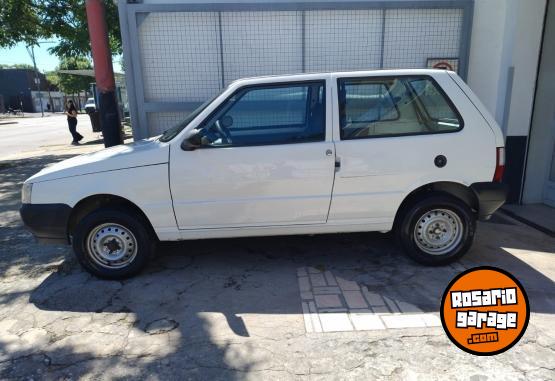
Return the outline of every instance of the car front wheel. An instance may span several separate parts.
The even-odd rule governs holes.
[[[142,218],[133,213],[121,210],[108,208],[94,211],[81,220],[75,228],[73,236],[73,248],[78,259],[85,269],[97,277],[108,279],[121,279],[137,274],[146,264],[153,251],[153,240]]]
[[[471,246],[474,238],[476,223],[476,219],[471,209],[463,202],[451,196],[442,194],[433,194],[415,203],[409,207],[403,215],[397,232],[401,243],[406,253],[413,259],[420,263],[428,265],[444,265],[455,261],[465,254]]]

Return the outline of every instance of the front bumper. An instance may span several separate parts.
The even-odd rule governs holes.
[[[507,199],[508,189],[505,184],[492,182],[481,182],[472,184],[471,188],[476,196],[478,201],[478,218],[481,220],[488,220],[493,214],[493,213],[503,205]]]
[[[20,211],[20,215],[24,224],[41,243],[64,244],[68,244],[68,235],[67,233],[68,223],[72,209],[71,207],[65,204],[22,204]]]

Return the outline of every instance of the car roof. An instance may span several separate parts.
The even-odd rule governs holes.
[[[428,75],[432,76],[443,75],[448,75],[447,70],[433,69],[375,69],[373,70],[341,71],[317,72],[313,72],[290,74],[271,75],[241,78],[230,83],[230,85],[239,84],[274,82],[285,81],[283,82],[310,80],[326,78],[351,77],[374,76],[389,76],[412,75]]]

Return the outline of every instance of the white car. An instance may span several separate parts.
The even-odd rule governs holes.
[[[505,202],[506,190],[501,181],[504,165],[504,140],[500,128],[469,88],[455,73],[437,70],[383,70],[276,76],[243,79],[233,82],[211,101],[202,105],[179,124],[157,137],[72,158],[44,169],[27,180],[23,185],[21,215],[24,222],[39,240],[71,243],[78,258],[85,268],[97,276],[114,279],[134,275],[144,266],[158,241],[235,237],[395,230],[405,252],[418,262],[431,265],[442,265],[460,258],[472,245],[477,219],[487,219]]]
[[[84,109],[87,114],[91,114],[90,113],[95,111],[96,110],[96,106],[95,99],[91,97],[92,98],[88,98],[85,105],[84,104]]]

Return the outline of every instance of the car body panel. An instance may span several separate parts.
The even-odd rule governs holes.
[[[315,142],[313,143],[251,147],[238,147],[211,149],[200,149],[189,152],[173,150],[170,166],[171,189],[179,228],[183,229],[249,226],[263,226],[283,224],[305,224],[326,222],[331,196],[333,180],[333,157],[326,155],[326,150],[333,150],[333,142]]]
[[[333,143],[331,137],[331,94],[327,88],[326,107],[325,141],[272,145],[219,148],[202,148],[192,151],[183,151],[178,144],[171,144],[170,181],[176,217],[180,229],[216,228],[294,224],[320,224],[326,222],[330,203],[334,173]],[[325,80],[329,75],[310,75],[310,80]],[[232,84],[226,93],[232,94],[238,85]],[[198,121],[194,121],[187,129],[198,127]],[[275,83],[272,78],[267,78],[265,83]],[[226,97],[215,101],[219,105]],[[250,85],[251,81],[245,83]]]
[[[173,211],[168,178],[168,164],[150,165],[88,174],[80,176],[67,177],[51,181],[44,181],[33,184],[32,204],[60,203],[68,205],[73,208],[80,201],[92,196],[100,194],[118,196],[128,200],[140,208],[148,218],[157,234],[176,229],[176,223]]]
[[[461,115],[464,121],[464,127],[456,132],[401,136],[383,137],[349,140],[335,139],[336,154],[341,163],[341,168],[336,174],[333,193],[333,197],[328,220],[349,223],[360,223],[386,219],[392,224],[397,210],[404,198],[414,190],[426,184],[445,181],[458,183],[467,186],[475,182],[491,181],[495,170],[495,137],[490,128],[484,128],[484,119],[461,90],[441,71],[426,71],[426,75],[432,77],[448,96]],[[384,73],[378,71],[371,74],[352,73],[334,74],[333,79],[364,77],[385,77]],[[339,137],[339,119],[338,102],[334,101],[334,136]],[[435,167],[434,160],[437,155],[444,155],[447,159],[447,165],[442,168]]]
[[[70,177],[130,168],[167,163],[168,161],[169,148],[167,144],[162,143],[152,138],[123,145],[119,145],[88,154],[80,155],[46,167],[42,170],[28,179],[27,181],[32,183],[46,181],[50,181]]]

